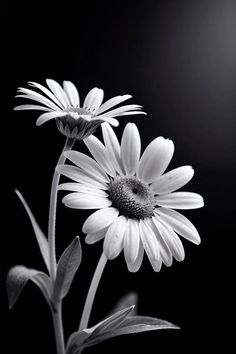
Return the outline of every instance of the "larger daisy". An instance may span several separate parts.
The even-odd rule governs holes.
[[[34,90],[20,87],[18,90],[19,94],[15,97],[22,97],[39,103],[39,105],[33,104],[26,104],[15,107],[14,110],[37,110],[46,112],[38,117],[36,124],[39,126],[52,119],[56,119],[57,126],[61,133],[69,137],[79,139],[83,139],[92,134],[99,125],[105,121],[114,126],[118,126],[119,122],[115,117],[137,114],[147,114],[141,111],[142,106],[134,104],[126,105],[110,110],[115,106],[127,100],[133,96],[129,95],[115,96],[102,104],[104,93],[102,89],[96,87],[90,90],[81,106],[78,90],[71,81],[64,81],[62,88],[55,80],[47,79],[46,81],[48,88],[34,82],[29,82],[29,84]]]
[[[104,146],[94,135],[84,140],[94,159],[76,151],[67,152],[64,156],[77,166],[70,165],[58,166],[58,171],[75,182],[61,184],[58,189],[73,191],[62,199],[64,204],[70,208],[83,209],[99,209],[87,218],[83,226],[83,231],[86,235],[86,243],[91,244],[104,238],[103,248],[107,259],[115,259],[123,249],[125,258],[129,271],[135,272],[140,268],[145,251],[154,270],[159,271],[163,262],[167,266],[171,266],[173,257],[178,261],[182,261],[184,257],[184,249],[178,234],[196,244],[200,244],[200,237],[195,227],[186,217],[172,209],[194,209],[204,206],[203,199],[199,194],[187,192],[175,192],[191,180],[194,172],[191,166],[182,166],[165,173],[174,152],[174,145],[171,140],[160,137],[155,139],[148,145],[140,158],[141,145],[139,133],[135,124],[127,123],[120,145],[113,130],[108,123],[103,123],[102,127]]]

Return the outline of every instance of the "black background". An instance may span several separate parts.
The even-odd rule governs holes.
[[[165,319],[180,326],[180,331],[162,331],[117,338],[86,350],[87,353],[129,352],[139,350],[151,353],[191,352],[196,349],[213,351],[221,346],[228,353],[232,290],[232,254],[235,235],[234,226],[235,181],[236,45],[236,2],[228,0],[170,1],[146,1],[131,2],[64,2],[49,9],[49,4],[35,3],[30,5],[6,6],[3,12],[2,47],[2,130],[3,203],[4,217],[2,226],[1,279],[5,278],[7,270],[16,263],[39,269],[44,269],[30,223],[13,190],[18,188],[29,203],[42,228],[46,231],[50,185],[55,164],[64,143],[64,137],[59,134],[53,121],[39,128],[35,126],[37,112],[12,112],[13,107],[21,102],[14,99],[18,85],[26,88],[26,82],[31,80],[44,84],[47,77],[58,81],[71,80],[78,88],[82,99],[91,87],[98,86],[105,90],[105,100],[116,95],[129,93],[133,95],[132,103],[143,105],[148,117],[133,116],[120,119],[120,127],[115,130],[120,138],[126,122],[131,121],[137,124],[141,133],[143,148],[158,135],[171,138],[175,144],[175,155],[169,167],[190,164],[195,168],[195,177],[185,189],[203,194],[206,205],[203,209],[185,212],[199,230],[202,240],[201,246],[196,246],[184,240],[186,259],[181,263],[174,262],[172,267],[162,269],[160,273],[154,273],[146,259],[137,275],[128,272],[122,255],[108,263],[97,294],[91,319],[92,325],[108,313],[117,300],[129,290],[139,292],[139,313]],[[55,349],[51,319],[46,305],[38,289],[32,284],[28,284],[13,310],[8,310],[4,284],[1,287],[5,353],[54,353]],[[88,287],[102,249],[102,241],[92,246],[86,245],[80,227],[90,212],[65,209],[59,198],[57,238],[58,256],[76,235],[80,235],[83,249],[83,261],[69,294],[64,302],[65,338],[72,332],[76,330]],[[86,151],[82,141],[75,146],[82,151]]]

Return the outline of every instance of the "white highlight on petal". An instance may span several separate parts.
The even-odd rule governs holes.
[[[134,219],[128,219],[128,220],[124,237],[124,254],[127,264],[134,264],[136,260],[138,255],[140,242],[139,227],[138,220]]]
[[[62,109],[63,109],[63,107],[61,103],[53,93],[52,95],[52,92],[42,85],[38,83],[34,82],[28,82],[29,85],[37,88],[43,92],[45,94],[55,103]]]
[[[99,139],[92,135],[87,138],[83,140],[90,152],[98,163],[110,176],[114,177],[116,173],[114,168],[111,162],[107,151],[105,147],[101,142]]]
[[[138,172],[138,177],[142,179],[145,183],[150,183],[154,181],[165,171],[171,160],[174,152],[174,145],[172,141],[168,139],[164,139],[163,137],[158,137],[151,142],[147,147],[142,155],[139,165]]]
[[[96,87],[92,89],[91,89],[87,95],[84,101],[83,108],[93,113],[96,113],[96,111],[102,103],[104,95],[104,91],[103,90]]]
[[[21,110],[39,110],[49,112],[53,110],[50,108],[49,108],[42,106],[37,105],[23,104],[25,105],[21,105],[14,107],[15,112],[16,111]]]
[[[121,158],[126,174],[132,175],[136,172],[140,156],[141,148],[141,142],[139,132],[137,126],[133,123],[128,123],[125,128],[122,136],[121,147]]]
[[[119,216],[111,225],[108,229],[105,238],[103,246],[104,253],[107,258],[111,260],[117,257],[122,250],[123,248],[123,239],[127,223],[127,218],[124,216]]]
[[[86,172],[92,175],[92,176],[96,176],[96,178],[104,182],[109,182],[109,178],[105,172],[99,165],[95,160],[84,154],[80,152],[73,150],[72,151],[68,151],[64,153],[64,156],[76,165],[81,168]]]
[[[176,192],[172,193],[155,197],[157,204],[163,207],[171,208],[176,209],[193,209],[200,208],[204,206],[203,198],[198,194],[197,193],[185,192]]]
[[[175,259],[178,261],[183,261],[185,254],[184,249],[182,243],[180,239],[170,226],[168,225],[159,218],[156,217],[155,223],[161,235],[168,246]]]
[[[105,102],[97,109],[96,114],[98,115],[117,105],[128,99],[129,99],[133,96],[129,95],[124,95],[120,96],[116,96],[110,99]]]
[[[190,166],[181,166],[166,173],[161,176],[151,184],[151,190],[155,193],[159,194],[163,194],[170,193],[177,190],[187,184],[192,178],[194,174],[194,169]]]
[[[102,121],[107,122],[113,126],[117,127],[118,125],[119,127],[119,121],[117,119],[111,118],[106,117],[100,118],[100,116],[97,117],[96,115],[95,118],[92,119],[95,120],[95,119],[98,120],[98,119]]]
[[[140,268],[143,260],[144,250],[142,242],[139,242],[139,249],[137,257],[134,263],[126,261],[128,269],[131,272],[137,272]],[[138,221],[137,222],[138,224]]]
[[[28,99],[33,100],[40,103],[41,104],[43,104],[48,107],[52,109],[52,110],[56,110],[60,109],[60,107],[44,96],[32,90],[24,88],[20,88],[19,87],[18,92],[23,93],[16,96],[17,97],[27,98]]]
[[[52,119],[64,116],[66,115],[66,113],[58,111],[56,112],[55,111],[51,112],[45,113],[39,116],[36,122],[36,125],[39,126]]]
[[[126,112],[133,111],[137,109],[138,110],[139,110],[143,107],[142,106],[134,104],[130,104],[132,105],[127,105],[119,107],[115,109],[104,113],[98,116],[98,118],[107,117],[114,117],[119,116],[125,113]]]
[[[74,84],[70,81],[63,81],[63,86],[64,90],[67,95],[70,102],[73,107],[79,107],[80,105],[80,99],[78,91]]]
[[[77,192],[82,193],[89,194],[101,197],[108,197],[109,195],[103,190],[97,188],[93,188],[86,185],[82,183],[70,182],[61,184],[58,186],[58,190],[64,190]]]
[[[105,123],[102,124],[102,129],[103,137],[108,154],[109,157],[115,169],[122,175],[124,174],[124,169],[123,169],[121,160],[120,155],[120,145],[116,136],[116,135],[113,130],[109,124],[105,122]]]
[[[112,223],[118,218],[119,212],[118,210],[112,207],[108,207],[110,208],[105,208],[97,211],[90,215],[86,220],[83,225],[82,229],[83,233],[87,233],[88,234],[96,232],[107,227]]]
[[[143,245],[146,252],[150,260],[158,260],[160,255],[159,253],[159,249],[157,240],[154,233],[153,232],[149,226],[145,221],[145,219],[143,220],[141,219],[139,223],[140,230],[140,234]]]
[[[184,216],[175,210],[162,208],[157,208],[155,212],[155,214],[159,214],[161,219],[165,222],[175,231],[181,236],[190,241],[196,244],[200,244],[201,240],[199,234],[197,230],[191,222]]]
[[[99,230],[93,233],[88,234],[85,239],[85,242],[88,244],[93,244],[99,241],[104,238],[107,230],[107,228],[106,228]]]
[[[96,209],[105,208],[109,207],[112,203],[108,198],[100,197],[89,194],[74,192],[76,193],[71,193],[65,196],[62,201],[67,207],[78,209]]]
[[[68,99],[66,94],[62,88],[59,83],[58,83],[54,80],[50,79],[46,79],[46,82],[48,86],[53,93],[61,103],[63,106],[65,108],[70,106],[70,103]]]

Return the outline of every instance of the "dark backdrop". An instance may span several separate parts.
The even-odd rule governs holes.
[[[50,184],[54,167],[64,142],[63,136],[59,134],[53,121],[39,128],[35,126],[37,112],[12,112],[13,108],[17,103],[14,97],[18,86],[26,86],[26,82],[30,80],[44,84],[46,78],[52,78],[60,82],[66,79],[74,82],[83,98],[94,85],[105,89],[105,99],[121,94],[129,93],[134,96],[132,102],[142,104],[148,116],[120,118],[120,127],[115,130],[120,137],[126,122],[131,121],[137,124],[141,132],[143,147],[159,134],[171,138],[175,143],[175,155],[171,164],[172,168],[189,163],[195,168],[195,176],[186,189],[204,195],[206,206],[201,209],[184,213],[197,226],[203,241],[199,247],[183,240],[187,258],[181,263],[174,262],[171,268],[163,268],[160,273],[154,273],[146,259],[138,274],[127,273],[123,255],[108,264],[98,291],[90,323],[100,320],[120,297],[131,290],[139,293],[139,313],[166,319],[180,326],[182,331],[162,331],[117,338],[93,348],[87,349],[87,353],[129,352],[139,350],[151,353],[191,352],[195,349],[213,351],[220,346],[225,349],[229,342],[229,319],[231,314],[232,280],[231,271],[233,263],[231,257],[234,240],[235,166],[236,60],[236,1],[224,0],[175,1],[167,0],[147,1],[94,2],[58,3],[54,8],[38,3],[27,5],[7,5],[3,11],[2,48],[2,75],[4,79],[2,101],[2,152],[4,211],[1,256],[1,279],[4,280],[7,270],[15,264],[24,264],[29,267],[44,269],[29,221],[14,192],[16,187],[21,191],[32,208],[42,228],[46,231]],[[50,314],[38,289],[32,284],[28,284],[14,309],[8,311],[5,289],[1,286],[4,338],[7,345],[6,353],[54,353],[55,349]],[[65,328],[66,336],[76,329],[88,287],[102,248],[102,242],[92,246],[85,245],[80,226],[90,212],[69,210],[59,203],[58,213],[57,248],[59,255],[76,235],[80,235],[83,248],[83,262],[64,305]],[[82,151],[86,151],[81,141],[76,147]]]

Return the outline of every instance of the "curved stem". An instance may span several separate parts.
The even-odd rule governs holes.
[[[56,310],[52,310],[52,314],[54,327],[56,344],[57,350],[57,354],[64,354],[65,352],[64,334],[63,330],[62,317],[62,303],[60,302]]]
[[[60,174],[55,170],[52,182],[50,199],[49,216],[48,233],[49,253],[50,271],[50,275],[53,283],[55,281],[56,271],[56,263],[55,240],[55,231],[56,217],[57,195],[57,189],[60,177]],[[66,159],[64,155],[63,154],[64,152],[71,149],[74,143],[74,139],[68,138],[67,139],[64,148],[60,156],[57,164],[62,164],[64,163]]]
[[[96,292],[104,269],[106,264],[107,260],[106,256],[102,253],[93,277],[88,293],[84,307],[80,323],[79,330],[80,331],[86,328],[88,324],[90,315],[92,308]]]

